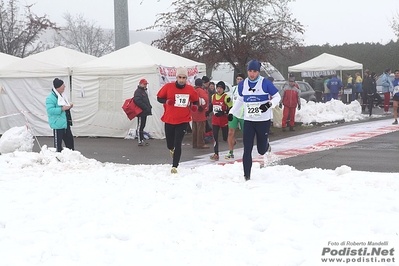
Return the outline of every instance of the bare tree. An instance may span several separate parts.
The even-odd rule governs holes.
[[[95,22],[90,22],[85,19],[82,14],[77,15],[74,17],[67,12],[63,17],[66,21],[66,26],[60,29],[54,39],[54,46],[58,46],[60,45],[88,54],[99,57],[114,51],[114,34],[112,30],[107,31],[97,26]]]
[[[395,35],[398,39],[399,41],[399,12],[397,12],[395,17],[392,18],[391,25],[390,25],[393,30],[393,31]]]
[[[46,31],[49,28],[57,29],[56,24],[52,22],[45,16],[40,17],[32,13],[30,9],[33,5],[25,6],[25,15],[19,15],[18,0],[9,0],[8,2],[4,1],[0,1],[0,52],[20,57],[24,57],[45,50],[45,45],[39,41],[40,35]]]
[[[165,33],[164,37],[153,42],[159,48],[193,59],[200,60],[208,65],[223,61],[228,62],[239,72],[245,71],[245,65],[250,59],[272,62],[279,52],[300,46],[301,40],[297,37],[304,32],[303,26],[293,17],[287,5],[293,0],[179,0],[172,3],[175,8],[173,12],[159,14],[153,28],[159,28]]]

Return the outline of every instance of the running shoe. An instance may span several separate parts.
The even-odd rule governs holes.
[[[210,156],[210,159],[214,161],[218,161],[219,160],[219,156],[217,154],[213,154],[215,155]]]
[[[271,147],[270,143],[268,143],[268,147],[267,152],[270,153],[271,151]]]
[[[225,159],[234,159],[234,154],[230,152],[226,155],[225,154]]]
[[[144,140],[139,142],[138,141],[138,146],[149,146],[150,144]]]

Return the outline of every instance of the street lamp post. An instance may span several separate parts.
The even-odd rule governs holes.
[[[115,50],[117,50],[124,47],[129,46],[130,43],[129,38],[129,29],[128,8],[128,4],[127,0],[114,0],[114,19],[115,41]]]

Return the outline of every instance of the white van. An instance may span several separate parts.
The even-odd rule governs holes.
[[[212,70],[212,79],[215,80],[222,80],[227,83],[231,84],[235,84],[235,77],[234,68],[227,62],[222,62],[215,64],[215,65]],[[273,77],[275,81],[280,81],[285,80],[281,73],[277,70],[274,66],[267,62],[263,62],[261,68],[261,75],[264,77]],[[246,77],[246,73],[242,73],[245,75]]]

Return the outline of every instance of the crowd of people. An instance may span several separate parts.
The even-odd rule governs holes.
[[[277,88],[273,85],[272,81],[260,75],[261,62],[253,60],[248,63],[247,72],[247,78],[242,74],[238,74],[236,78],[237,85],[233,88],[232,97],[225,93],[226,85],[222,80],[215,85],[207,76],[195,80],[193,87],[188,81],[188,70],[183,67],[176,68],[176,81],[167,83],[157,92],[157,101],[163,105],[164,111],[160,121],[164,121],[166,145],[169,150],[172,161],[171,173],[176,174],[182,153],[182,143],[191,121],[193,138],[192,147],[198,149],[205,149],[210,148],[204,142],[205,132],[211,130],[213,134],[213,154],[209,160],[219,161],[219,132],[221,131],[222,139],[228,142],[229,152],[224,158],[234,160],[235,132],[238,128],[243,132],[244,140],[243,168],[245,180],[250,180],[252,161],[252,150],[256,138],[257,151],[262,155],[271,150],[269,143],[269,136],[272,114],[271,107],[278,106],[281,98]],[[50,126],[54,131],[54,145],[58,152],[62,152],[62,140],[66,147],[74,150],[72,130],[71,132],[72,121],[70,110],[73,106],[64,94],[65,86],[62,80],[54,79],[53,88],[46,101],[46,107]],[[152,107],[149,100],[147,90],[148,80],[141,79],[133,97],[134,103],[143,110],[138,116],[137,130],[138,136],[138,146],[148,146],[149,144],[144,137],[144,130],[148,116],[152,114]]]
[[[157,101],[163,105],[164,111],[161,119],[164,123],[165,129],[166,145],[169,150],[172,161],[171,173],[176,173],[182,153],[182,141],[192,121],[192,147],[198,149],[206,149],[210,148],[204,141],[205,134],[211,130],[213,134],[213,154],[209,160],[219,161],[219,132],[221,131],[222,139],[228,142],[229,151],[225,159],[234,159],[235,133],[239,128],[244,136],[243,141],[244,150],[242,159],[244,176],[245,180],[250,180],[252,164],[252,152],[255,141],[258,153],[262,155],[271,150],[269,142],[270,128],[272,121],[272,108],[278,106],[283,109],[282,131],[287,127],[287,117],[291,118],[289,124],[290,131],[294,131],[294,121],[296,109],[300,110],[301,106],[298,86],[293,75],[289,77],[289,81],[283,86],[281,95],[273,83],[273,79],[267,78],[260,75],[261,62],[252,59],[247,66],[247,77],[240,73],[236,77],[236,85],[232,89],[231,97],[225,93],[226,85],[223,81],[219,81],[216,85],[206,76],[196,79],[193,87],[188,82],[188,70],[183,67],[176,68],[176,81],[165,84],[157,93]],[[365,112],[367,107],[370,117],[374,107],[378,107],[383,103],[384,112],[388,113],[391,96],[393,99],[394,124],[398,124],[399,90],[399,70],[394,71],[394,80],[390,79],[391,69],[386,69],[381,79],[382,91],[384,99],[377,93],[376,86],[377,73],[366,70],[362,79],[360,73],[356,73],[354,78],[348,73],[345,87],[341,79],[334,75],[325,79],[321,76],[316,78],[313,83],[317,101],[322,102],[338,99],[340,92],[344,92],[341,97],[343,101],[349,102],[356,100],[361,101],[362,111]],[[66,147],[73,150],[74,146],[73,137],[71,129],[72,121],[70,110],[73,105],[64,94],[65,86],[63,81],[57,78],[53,82],[53,88],[46,100],[46,107],[50,128],[53,128],[54,144],[57,152],[61,152],[63,140]],[[142,113],[138,115],[137,129],[139,146],[148,146],[143,134],[147,116],[153,114],[147,91],[147,79],[141,79],[133,97],[135,103],[142,109]]]
[[[210,123],[213,136],[213,154],[209,160],[219,161],[219,136],[221,131],[223,141],[227,141],[229,145],[229,152],[224,158],[229,159],[234,159],[235,132],[238,127],[245,134],[244,142],[243,166],[245,180],[249,180],[252,166],[252,150],[256,136],[257,150],[262,155],[271,150],[268,138],[272,116],[271,107],[279,105],[280,97],[278,90],[271,81],[260,75],[260,62],[254,59],[248,63],[247,71],[248,76],[246,79],[243,74],[238,74],[236,78],[237,85],[233,89],[231,97],[225,93],[226,85],[222,80],[215,84],[210,81],[209,77],[205,76],[200,79],[196,79],[194,87],[187,83],[188,76],[186,68],[178,68],[176,72],[176,81],[164,85],[157,94],[157,100],[164,105],[164,113],[161,119],[165,124],[166,143],[173,160],[171,173],[176,173],[180,161],[182,140],[192,120],[193,148],[202,149],[210,148],[204,142],[206,128]]]
[[[390,106],[390,100],[393,99],[393,113],[394,119],[393,124],[398,124],[397,118],[398,116],[399,94],[399,69],[394,71],[394,76],[393,80],[390,76],[392,72],[390,68],[386,68],[381,76],[381,90],[383,97],[377,92],[377,80],[379,77],[376,73],[365,69],[363,79],[358,71],[354,77],[348,72],[344,83],[336,74],[329,77],[325,77],[322,75],[313,79],[312,80],[311,84],[315,91],[317,102],[325,102],[339,98],[339,93],[341,93],[341,100],[346,103],[356,100],[359,101],[362,107],[362,112],[364,113],[368,112],[371,117],[373,108],[383,108],[385,114],[392,114],[389,110]]]

